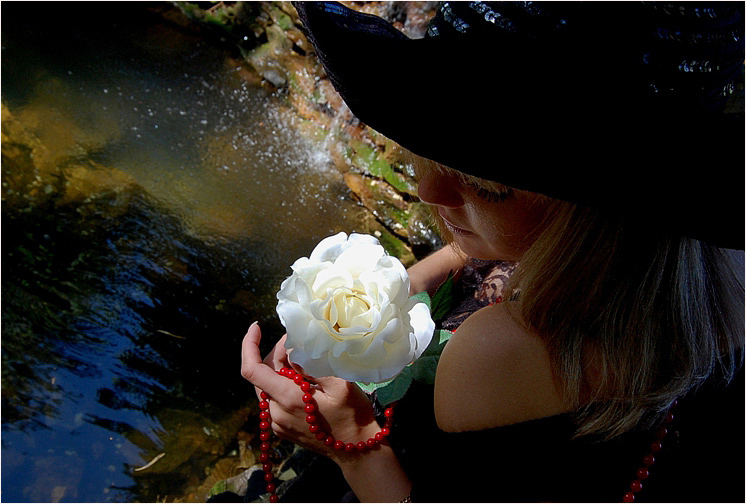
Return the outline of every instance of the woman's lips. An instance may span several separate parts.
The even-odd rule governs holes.
[[[449,221],[443,214],[439,212],[439,213],[445,224],[451,233],[466,236],[470,236],[475,234],[472,232],[457,226]]]

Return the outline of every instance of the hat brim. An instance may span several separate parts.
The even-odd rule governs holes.
[[[330,79],[354,114],[367,125],[415,153],[471,175],[628,217],[649,227],[671,230],[727,248],[744,248],[744,118],[683,107],[674,100],[667,101],[646,93],[628,73],[619,70],[633,65],[624,41],[611,40],[601,45],[567,39],[551,45],[505,33],[488,38],[473,36],[408,39],[381,18],[355,12],[333,2],[296,3],[303,24]]]

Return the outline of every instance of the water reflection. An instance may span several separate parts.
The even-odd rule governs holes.
[[[269,334],[279,335],[281,329],[274,314],[274,293],[295,257],[307,254],[319,238],[340,230],[354,231],[361,211],[349,198],[340,176],[328,169],[325,154],[293,132],[273,96],[246,84],[224,50],[171,26],[148,4],[47,5],[34,13],[34,23],[26,22],[28,3],[2,5],[2,88],[3,114],[2,301],[2,488],[5,501],[187,500],[195,497],[206,470],[222,455],[237,448],[234,435],[253,407],[247,385],[238,376],[240,339],[249,323],[259,318]],[[26,135],[16,143],[34,156],[6,157],[6,132],[15,127]]]

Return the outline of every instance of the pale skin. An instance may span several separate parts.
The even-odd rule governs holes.
[[[509,314],[503,303],[481,309],[469,317],[454,334],[443,352],[437,370],[435,386],[435,415],[439,428],[452,432],[497,427],[566,412],[569,408],[564,404],[551,370],[548,352],[543,341],[528,331]],[[521,191],[516,191],[503,201],[493,202],[480,197],[474,188],[441,174],[425,174],[419,185],[419,198],[431,205],[455,228],[454,239],[463,253],[449,245],[409,268],[412,293],[426,290],[432,293],[451,271],[459,271],[463,266],[467,255],[483,259],[518,260],[528,244],[525,239],[541,220],[547,205]],[[254,323],[244,337],[242,349],[242,376],[255,385],[258,394],[261,389],[271,396],[270,409],[273,430],[280,436],[328,457],[339,465],[348,483],[361,502],[398,502],[411,492],[411,483],[399,464],[395,454],[386,443],[364,455],[339,452],[328,448],[309,433],[297,384],[275,373],[282,367],[290,365],[283,337],[263,360],[258,349],[262,330]],[[327,428],[339,439],[366,440],[379,430],[366,395],[354,385],[336,377],[315,378],[314,397]]]

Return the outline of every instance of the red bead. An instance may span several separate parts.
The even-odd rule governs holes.
[[[278,497],[275,493],[271,493],[269,497],[269,502],[272,503],[277,503],[279,502],[279,498]]]
[[[269,454],[265,452],[262,452],[260,455],[260,462],[265,462],[269,461]]]
[[[302,401],[305,403],[310,403],[312,400],[313,402],[313,396],[310,394],[304,394],[302,397]]]
[[[649,477],[649,473],[648,469],[644,468],[639,468],[636,474],[638,479],[640,480],[644,480],[648,478]]]
[[[325,440],[324,442],[326,446],[330,446],[330,447],[335,445],[335,438],[332,436],[328,436]]]
[[[289,368],[283,368],[285,371],[285,376],[292,379],[297,373],[293,369]]]
[[[289,369],[285,367],[284,367],[278,371],[279,374],[283,376],[288,376],[288,373]]]
[[[391,418],[393,415],[393,410],[392,408],[388,408],[384,411],[384,415],[388,418]]]
[[[665,421],[667,423],[672,423],[674,419],[674,417],[673,413],[669,412],[666,416]]]
[[[259,436],[261,441],[267,441],[269,440],[271,436],[270,432],[266,431],[262,432],[261,432]]]
[[[668,429],[664,427],[661,427],[657,432],[656,434],[658,439],[661,440],[666,437],[666,436],[668,433]]]
[[[259,426],[260,430],[267,430],[269,429],[271,424],[270,423],[269,421],[264,420],[259,423]]]
[[[334,449],[338,451],[345,449],[345,444],[343,441],[339,440],[336,440],[334,444]]]
[[[628,503],[634,502],[635,498],[635,496],[633,492],[626,492],[623,498],[623,502]]]
[[[274,493],[276,490],[276,484],[274,483],[268,483],[266,487],[268,493]]]
[[[654,456],[651,454],[647,454],[643,459],[643,463],[644,463],[646,467],[648,467],[654,464],[655,460]]]
[[[263,464],[263,470],[266,472],[271,472],[272,468],[273,468],[273,464],[269,462]]]
[[[317,424],[314,423],[309,425],[309,430],[310,432],[315,434],[315,433],[319,432],[320,428],[321,427]]]
[[[382,435],[382,436],[386,437],[390,435],[390,429],[387,427],[383,427],[380,432]]]
[[[305,381],[302,375],[296,374],[295,376],[294,374],[293,380],[296,384],[300,385]]]
[[[374,439],[379,442],[383,440],[384,438],[383,434],[380,432],[379,432],[375,434]]]
[[[260,420],[268,420],[270,419],[270,415],[268,411],[264,410],[260,412],[259,416]]]
[[[304,392],[308,392],[312,389],[312,385],[309,382],[305,381],[300,385],[301,390]]]
[[[357,443],[357,450],[363,452],[361,451],[365,451],[367,448],[366,442],[362,441],[361,441]]]
[[[662,445],[661,443],[656,441],[657,442],[653,442],[650,447],[651,449],[651,451],[656,452],[660,451],[662,449]]]
[[[262,391],[261,390],[260,395],[261,399],[266,400],[270,399],[270,397],[266,392]]]
[[[642,488],[642,484],[639,480],[635,480],[631,483],[630,487],[631,491],[636,493],[639,492]]]
[[[274,480],[274,477],[272,473],[265,473],[264,478],[265,482],[270,483]]]
[[[315,404],[310,403],[306,403],[304,407],[305,412],[309,414],[312,413],[316,412],[316,408]]]
[[[324,441],[326,439],[327,435],[328,434],[321,430],[319,430],[315,435],[316,439],[320,441]]]
[[[307,414],[306,417],[306,422],[310,424],[312,424],[316,422],[317,418],[315,415],[311,414]]]
[[[356,446],[355,444],[350,442],[345,445],[345,451],[347,451],[349,453],[354,452],[356,448]]]
[[[269,443],[265,442],[262,442],[260,446],[260,451],[264,452],[268,452],[270,450],[270,446]]]
[[[369,438],[366,443],[366,445],[370,448],[371,448],[375,447],[377,443],[375,439],[373,438]]]

